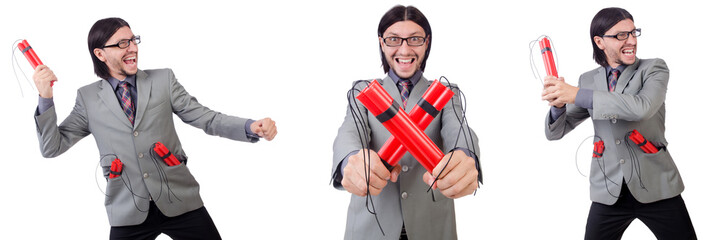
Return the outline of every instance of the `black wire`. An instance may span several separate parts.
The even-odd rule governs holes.
[[[160,182],[162,182],[167,187],[168,191],[167,190],[168,199],[169,203],[172,203],[172,200],[171,196],[173,195],[177,200],[182,201],[172,190],[172,189],[169,184],[168,178],[165,171],[164,170],[159,164],[157,161],[163,161],[163,159],[158,159],[156,154],[154,151],[155,144],[152,144],[152,145],[149,150],[149,153],[152,159],[152,161],[155,165],[160,176]],[[157,198],[156,199],[160,198],[163,191],[163,186],[164,185],[160,184],[160,192]]]
[[[140,196],[139,196],[133,192],[130,181],[130,177],[126,173],[125,171],[122,171],[122,175],[120,176],[123,183],[126,187],[132,194],[132,200],[134,204],[136,209],[141,212],[147,212],[149,211],[149,207],[147,210],[144,210],[140,209],[136,202],[134,195],[142,199],[146,200],[148,198]],[[126,180],[122,177],[125,175],[126,175],[127,179]],[[128,186],[127,184],[127,180],[129,181]]]
[[[354,120],[354,124],[355,124],[361,146],[363,156],[365,160],[364,165],[365,172],[364,173],[364,177],[367,185],[366,190],[365,206],[368,212],[373,215],[382,234],[385,236],[385,233],[378,218],[374,204],[373,197],[370,193],[371,160],[371,155],[369,152],[370,135],[366,132],[368,123],[366,119],[361,111],[355,98],[356,93],[360,93],[360,90],[356,89],[356,86],[360,83],[371,83],[366,80],[359,80],[354,82],[353,86],[347,93],[347,97],[348,107]],[[368,167],[365,165],[368,164]]]
[[[452,109],[457,120],[460,125],[456,139],[455,138],[454,148],[448,152],[453,152],[456,148],[460,139],[460,135],[464,133],[465,144],[468,150],[472,151],[475,157],[479,156],[475,147],[474,141],[471,130],[466,119],[466,98],[464,94],[459,87],[453,86],[450,82],[445,76],[440,76],[440,83],[442,79],[447,82],[447,86],[451,91],[456,91],[460,97],[460,101],[462,106],[462,118],[460,119],[455,106],[454,101],[454,96],[450,100]],[[447,160],[441,171],[437,175],[431,185],[430,184],[426,192],[430,192],[432,190],[433,186],[439,179],[439,178],[448,165],[450,161],[454,154],[450,154],[450,156]],[[467,141],[467,136],[466,132],[470,133],[469,134],[470,141]],[[432,192],[432,201],[435,201],[433,190]],[[479,181],[477,181],[478,189],[480,186]],[[466,123],[467,127],[467,130],[464,129]],[[478,170],[478,176],[480,173],[478,168]],[[475,191],[476,194],[476,188]]]
[[[645,190],[648,191],[648,190],[643,183],[642,176],[641,178],[640,162],[635,151],[631,145],[627,143],[627,148],[629,153],[630,161],[632,162],[631,171],[631,175],[629,181],[633,178],[633,173],[636,172],[638,180],[639,180],[640,187]],[[629,141],[629,135],[634,131],[628,131],[624,137],[624,141]],[[648,141],[645,139],[644,137],[644,141]]]
[[[136,194],[133,190],[129,175],[124,170],[122,165],[121,175],[119,175],[120,178],[122,182],[125,187],[132,195],[132,200],[134,204],[136,209],[141,212],[148,212],[149,210],[150,209],[144,210],[140,209],[136,202],[135,197],[138,197],[145,200],[149,200],[146,197]],[[115,159],[119,159],[117,155],[115,154],[105,154],[100,157],[102,159],[108,156],[114,156]],[[112,196],[105,193],[106,192],[101,192],[107,197],[112,197]],[[107,182],[110,180],[106,174],[104,172]],[[126,179],[124,179],[124,176],[126,176]],[[107,167],[103,167],[101,168],[105,168]],[[99,164],[100,166],[100,161]]]
[[[609,178],[605,170],[606,168],[606,163],[604,159],[603,161],[603,157],[597,157],[596,160],[600,170],[602,173],[604,177],[604,184],[608,193],[613,197],[615,198],[619,198],[621,196],[617,196],[610,191],[608,185],[609,181],[617,186],[619,186],[619,184]],[[594,136],[594,139],[598,138],[599,142],[604,140],[602,138],[598,136]],[[604,152],[606,151],[604,145]]]

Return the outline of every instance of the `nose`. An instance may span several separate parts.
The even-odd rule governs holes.
[[[407,53],[411,51],[412,51],[411,46],[409,46],[408,41],[407,39],[405,42],[404,40],[400,46],[399,45],[398,52],[401,53],[405,54]]]
[[[129,46],[125,49],[129,52],[137,52],[138,50],[138,46],[136,42],[132,40],[132,41],[129,42]]]

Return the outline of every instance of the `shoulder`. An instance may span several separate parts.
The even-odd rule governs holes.
[[[599,66],[595,68],[580,75],[579,80],[579,85],[582,87],[593,88],[591,87],[590,87],[592,82],[594,78],[595,77],[600,74],[604,74],[604,80],[605,78],[605,70],[603,66]]]
[[[380,79],[364,79],[360,80],[356,80],[351,83],[352,87],[361,88],[365,87],[373,81],[376,80],[378,80],[380,84],[381,83]]]
[[[353,89],[362,90],[368,86],[374,81],[378,81],[379,84],[383,85],[385,80],[390,79],[387,77],[383,79],[379,78],[369,79],[356,80],[352,82],[352,87]]]
[[[603,66],[599,66],[595,68],[582,74],[581,73],[581,78],[585,77],[594,76],[600,73],[598,72],[601,71],[605,71]]]
[[[456,83],[450,82],[445,76],[444,78],[437,80],[426,80],[428,87],[436,81],[438,81],[443,85],[449,88],[458,88],[458,86]]]
[[[106,80],[100,79],[96,81],[81,87],[77,90],[78,94],[86,94],[98,92],[101,88],[102,89],[104,84],[110,86],[110,83]]]
[[[155,79],[153,78],[168,78],[172,76],[174,76],[174,74],[172,70],[168,68],[163,68],[159,69],[147,69],[143,70],[139,69],[137,73],[138,77]]]
[[[666,62],[662,59],[658,58],[653,58],[651,59],[639,59],[638,66],[639,69],[648,69],[652,68],[665,69],[669,70],[668,69]]]

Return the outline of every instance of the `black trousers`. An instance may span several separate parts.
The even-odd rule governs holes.
[[[175,217],[168,217],[163,214],[153,202],[151,202],[147,219],[140,225],[117,227],[111,227],[110,236],[110,240],[121,240],[154,239],[162,233],[163,233],[176,240],[194,240],[222,239],[205,207],[194,210]]]
[[[588,240],[620,239],[628,226],[633,220],[637,218],[645,224],[659,240],[690,240],[697,239],[695,231],[681,195],[671,198],[649,203],[640,203],[635,199],[626,186],[627,185],[622,183],[621,195],[614,205],[606,205],[599,203],[593,202],[590,211],[587,222],[585,239]]]

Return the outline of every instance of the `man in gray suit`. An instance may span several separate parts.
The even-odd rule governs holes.
[[[97,21],[90,30],[88,37],[88,46],[94,65],[95,73],[102,79],[79,89],[73,111],[59,126],[52,98],[53,92],[50,83],[58,79],[47,66],[41,65],[36,69],[33,77],[40,96],[35,116],[41,152],[44,157],[54,157],[63,153],[80,140],[90,134],[94,135],[100,156],[100,163],[108,179],[105,204],[111,228],[110,239],[153,239],[163,232],[175,239],[220,239],[220,236],[199,195],[199,186],[186,166],[187,159],[174,127],[172,115],[175,114],[188,124],[203,129],[206,133],[240,141],[255,142],[261,137],[271,141],[277,133],[275,122],[268,118],[256,121],[227,115],[213,111],[202,105],[183,88],[170,69],[137,70],[139,36],[133,34],[127,22],[119,18],[108,18]],[[158,156],[153,149],[157,142],[163,144],[182,163],[168,164],[163,160],[169,156]],[[109,168],[117,158],[122,164],[121,170]],[[109,173],[120,176],[109,179]]]
[[[467,125],[460,122],[462,112],[459,91],[455,90],[456,94],[424,131],[428,136],[446,155],[434,169],[432,175],[408,153],[389,172],[376,153],[391,135],[376,118],[356,100],[356,110],[362,113],[364,133],[358,131],[351,109],[349,109],[335,139],[332,169],[334,187],[352,193],[348,211],[345,239],[456,239],[455,215],[453,199],[472,194],[481,180],[479,161],[476,155],[479,151],[477,138]],[[382,17],[378,30],[381,59],[387,77],[379,81],[393,99],[409,113],[432,82],[422,77],[431,46],[432,31],[426,17],[415,7],[395,6]],[[436,175],[442,172],[435,184],[434,201],[426,191],[427,187],[434,183]],[[368,135],[370,142],[362,143],[360,134]],[[358,91],[366,87],[365,83],[353,84]],[[372,202],[367,201],[367,194],[373,195]],[[369,212],[369,208],[375,208],[376,216]],[[378,223],[385,235],[381,235]]]
[[[637,39],[642,30],[635,27],[633,18],[626,10],[619,8],[606,8],[597,13],[592,21],[590,34],[596,62],[602,66],[581,75],[577,87],[567,84],[562,77],[546,76],[542,98],[550,102],[551,108],[546,118],[545,129],[546,137],[550,140],[560,139],[588,117],[592,119],[595,131],[594,142],[603,143],[604,149],[596,152],[591,165],[590,178],[590,194],[592,203],[586,228],[586,239],[620,239],[624,231],[636,217],[652,230],[658,239],[696,239],[696,235],[684,202],[680,194],[684,188],[680,175],[669,153],[664,135],[665,127],[665,100],[670,71],[662,59],[640,59],[636,57]],[[644,141],[634,142],[628,137],[637,131],[655,147],[650,151],[643,151]]]

